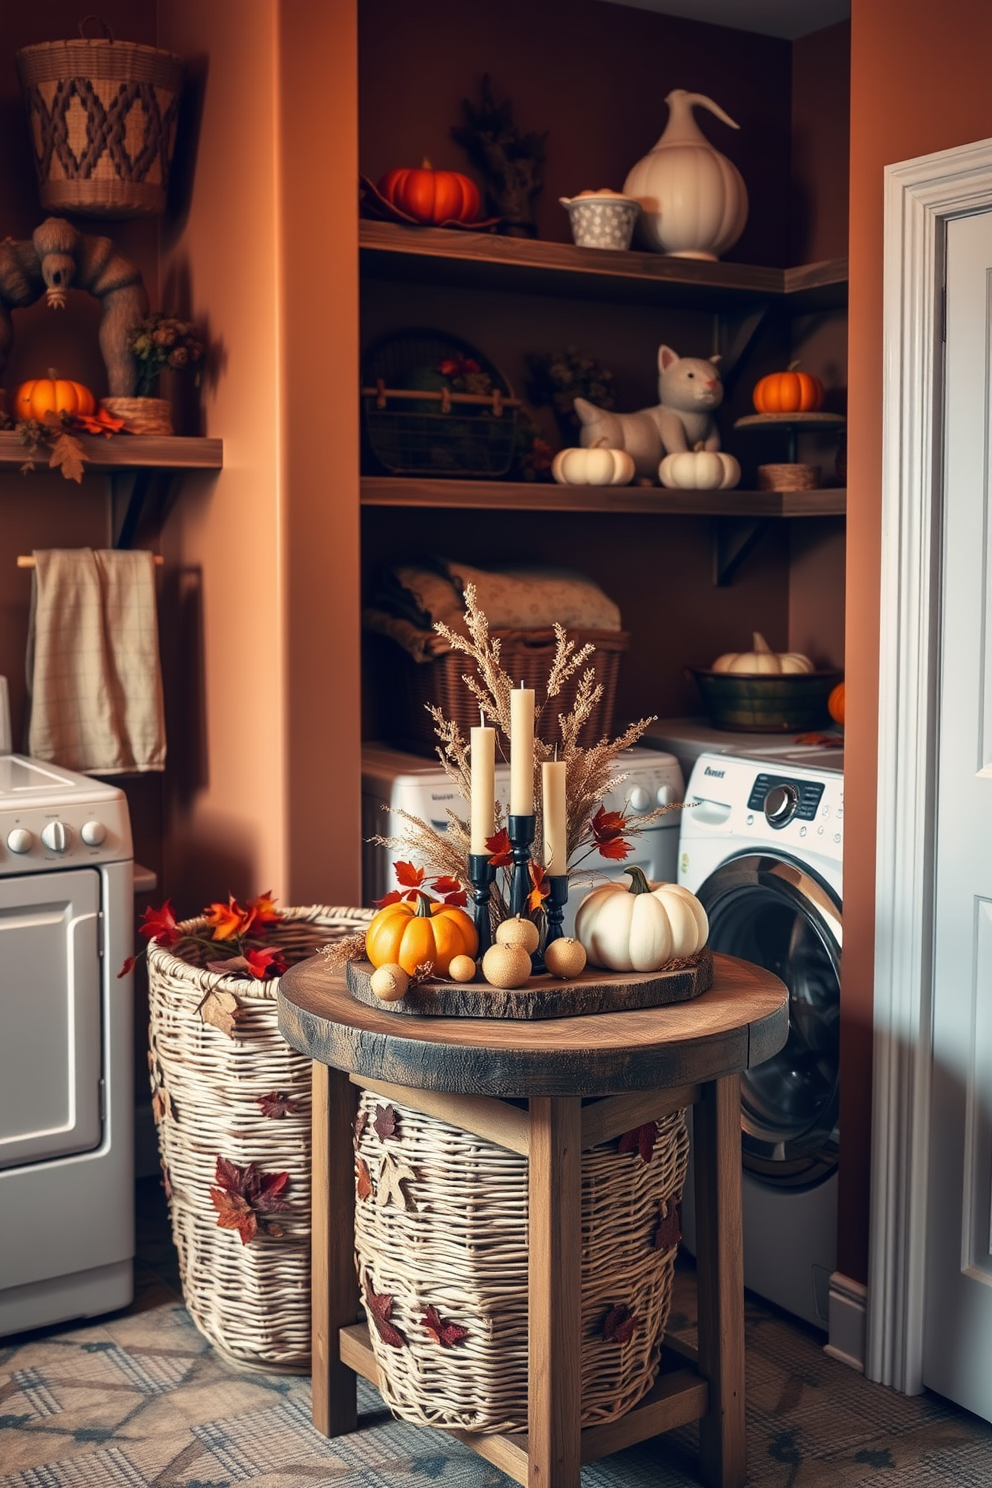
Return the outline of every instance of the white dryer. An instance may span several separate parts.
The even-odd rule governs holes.
[[[790,992],[790,1037],[780,1053],[741,1076],[745,1284],[757,1293],[820,1328],[827,1327],[829,1278],[836,1265],[839,1063],[839,984],[842,932],[843,754],[832,749],[812,755],[702,753],[692,769],[681,826],[678,882],[697,894],[708,912],[712,948],[754,962],[782,977]],[[687,1190],[682,1223],[689,1248],[694,1248],[693,1194]]]

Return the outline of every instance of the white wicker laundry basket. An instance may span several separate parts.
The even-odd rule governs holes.
[[[150,1040],[149,1063],[162,1166],[185,1301],[195,1324],[219,1351],[238,1364],[271,1372],[310,1372],[311,1062],[284,1042],[277,1028],[277,978],[259,982],[201,969],[212,954],[208,948],[186,940],[172,949],[152,945],[149,950]],[[218,1158],[244,1171],[251,1163],[262,1175],[287,1174],[281,1193],[289,1207],[271,1217],[280,1233],[268,1233],[264,1214],[257,1233],[244,1245],[236,1229],[220,1228],[210,1189],[216,1188]],[[372,916],[369,910],[316,906],[286,909],[265,940],[293,962],[312,954],[321,946],[363,930]],[[210,991],[235,998],[236,1021],[229,1034],[203,1020],[199,1008]],[[183,933],[194,936],[207,922],[199,918],[181,923]]]

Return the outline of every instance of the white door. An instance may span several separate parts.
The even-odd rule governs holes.
[[[938,718],[933,965],[933,1081],[929,1145],[928,1218],[923,1383],[992,1421],[992,909],[992,550],[990,488],[992,475],[992,211],[951,220],[947,229],[947,269],[944,440],[943,567]]]

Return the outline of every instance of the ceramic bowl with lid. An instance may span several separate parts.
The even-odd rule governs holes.
[[[575,245],[616,250],[629,250],[637,217],[640,210],[640,203],[635,199],[607,189],[596,191],[586,191],[573,198],[559,198],[560,202],[569,212],[573,238]]]

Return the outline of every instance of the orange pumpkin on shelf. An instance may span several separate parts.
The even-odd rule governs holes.
[[[96,400],[92,392],[79,382],[60,378],[50,372],[48,377],[34,379],[21,384],[16,391],[13,402],[13,414],[16,420],[43,422],[47,413],[78,415],[94,415],[97,410]]]
[[[842,680],[830,693],[828,699],[828,712],[834,722],[843,728],[845,721],[845,685]]]
[[[429,225],[452,221],[467,223],[477,222],[483,214],[480,193],[474,181],[459,172],[434,169],[426,158],[420,168],[395,168],[387,172],[378,183],[378,192],[394,208],[421,223]]]
[[[759,380],[753,391],[753,404],[758,413],[768,414],[781,413],[814,412],[822,406],[824,395],[823,385],[819,378],[797,370],[799,363],[795,362],[784,372],[773,373]]]
[[[475,957],[478,947],[478,938],[472,918],[462,908],[429,899],[421,892],[414,902],[403,900],[384,906],[373,918],[366,933],[366,956],[374,967],[397,963],[410,977],[421,967],[430,961],[434,975],[447,976],[451,960],[460,955]]]

